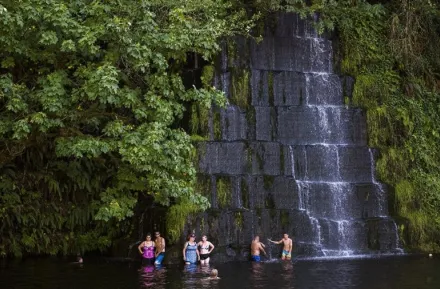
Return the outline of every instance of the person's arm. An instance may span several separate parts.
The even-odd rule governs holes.
[[[186,261],[186,247],[187,249],[188,242],[186,242],[183,249],[183,260]]]
[[[265,244],[264,244],[260,242],[260,245],[264,248],[265,248]]]
[[[289,254],[291,254],[292,249],[293,245],[293,241],[291,240],[290,239],[289,246]]]
[[[143,254],[143,252],[141,248],[143,247],[144,242],[140,242],[142,243],[138,246],[138,252],[139,250],[140,254]]]
[[[274,241],[270,239],[267,240],[275,244],[280,244],[282,241],[283,240],[279,241]]]
[[[260,246],[259,246],[261,251],[265,254],[263,255],[266,255],[267,257],[267,255],[263,247],[263,245],[262,247],[260,242]]]
[[[161,238],[162,247],[161,250],[162,248],[161,252],[164,252],[165,250],[165,245],[166,247],[165,240],[162,236]]]
[[[196,251],[198,259],[199,262],[200,260],[200,254],[198,248]]]
[[[214,249],[215,247],[210,241],[209,244],[211,247],[210,251],[207,253],[210,254]]]

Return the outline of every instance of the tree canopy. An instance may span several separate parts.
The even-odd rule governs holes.
[[[184,86],[183,73],[189,54],[197,54],[210,64],[219,50],[221,38],[249,32],[252,22],[242,8],[228,1],[204,0],[126,0],[110,1],[88,0],[4,0],[0,6],[0,218],[0,254],[20,255],[25,252],[57,254],[105,248],[115,236],[130,233],[130,223],[123,220],[131,216],[139,195],[148,195],[157,203],[173,208],[172,212],[177,217],[188,212],[206,209],[210,204],[194,187],[196,169],[193,162],[195,153],[190,137],[179,125],[188,102],[196,102],[209,108],[213,103],[221,106],[226,103],[223,94],[209,85],[208,80],[203,87]]]

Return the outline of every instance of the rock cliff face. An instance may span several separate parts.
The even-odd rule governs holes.
[[[215,86],[224,90],[231,103],[226,109],[212,109],[208,114],[207,136],[209,140],[199,145],[199,187],[211,200],[212,208],[190,222],[186,230],[206,235],[217,247],[215,260],[248,260],[250,241],[257,234],[264,243],[267,238],[280,239],[283,233],[287,233],[293,238],[295,254],[305,256],[341,256],[379,252],[393,252],[399,248],[395,222],[388,216],[387,196],[383,186],[374,179],[374,153],[367,145],[366,120],[365,112],[358,108],[344,106],[344,95],[350,94],[350,80],[333,73],[332,40],[318,36],[308,21],[303,21],[295,14],[279,14],[275,25],[270,28],[266,25],[263,42],[257,43],[252,40],[237,39],[232,45],[225,46],[215,77]],[[272,245],[268,250],[273,258],[278,256],[281,248]]]

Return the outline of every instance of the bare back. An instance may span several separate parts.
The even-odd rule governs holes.
[[[260,251],[262,248],[261,243],[258,241],[252,241],[251,246],[251,254],[255,256],[256,256],[260,255]]]

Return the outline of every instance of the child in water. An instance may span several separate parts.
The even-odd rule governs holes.
[[[218,270],[216,269],[212,269],[210,273],[210,276],[206,278],[201,279],[201,281],[216,280],[220,279],[220,277],[218,277]]]
[[[220,277],[218,277],[218,271],[217,269],[213,269],[210,274],[210,275],[209,279],[220,279]]]

